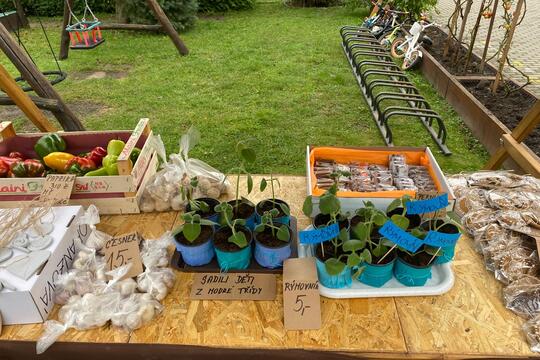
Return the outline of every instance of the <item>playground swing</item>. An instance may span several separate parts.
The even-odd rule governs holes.
[[[101,23],[90,8],[87,0],[85,0],[85,6],[82,18],[79,20],[72,10],[70,5],[70,1],[66,0],[66,4],[69,11],[69,19],[67,27],[66,25],[66,30],[69,35],[70,41],[70,48],[76,50],[87,50],[95,48],[105,41],[100,30]],[[91,15],[93,19],[88,21],[86,18],[87,14]],[[74,24],[71,20],[75,20]]]

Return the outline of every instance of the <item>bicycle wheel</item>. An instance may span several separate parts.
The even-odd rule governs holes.
[[[399,47],[407,40],[403,37],[398,37],[392,42],[390,50],[391,56],[395,58],[404,58],[409,46],[410,45],[406,44],[401,48]]]
[[[410,70],[417,66],[421,61],[422,60],[422,56],[419,50],[414,50],[409,57],[404,58],[402,66],[403,71],[404,70]]]

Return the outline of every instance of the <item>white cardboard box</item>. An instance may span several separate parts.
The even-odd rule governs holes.
[[[81,206],[66,206],[52,208],[55,214],[54,229],[51,235],[54,240],[52,245],[46,250],[51,251],[51,255],[39,274],[35,274],[26,281],[9,273],[6,269],[0,268],[0,278],[5,280],[17,287],[17,291],[4,290],[0,291],[0,311],[5,325],[16,324],[38,323],[46,320],[54,304],[53,297],[56,279],[71,268],[76,252],[75,238],[78,236],[87,237],[89,232],[86,225],[78,226],[78,217],[85,213]],[[21,254],[16,249],[14,256]]]
[[[455,203],[455,196],[434,156],[428,147],[414,147],[343,147],[346,149],[353,149],[379,151],[391,151],[397,153],[401,151],[417,151],[425,153],[432,165],[435,175],[441,186],[441,193],[448,193],[449,202],[448,211],[453,211]],[[352,213],[359,208],[364,207],[364,201],[371,201],[379,210],[385,210],[395,198],[371,197],[339,197],[343,213],[350,212]],[[311,150],[317,147],[308,145],[306,155],[307,183],[307,195],[313,195],[312,172],[310,160]],[[318,207],[319,199],[317,196],[313,196],[314,211],[312,215],[313,217],[319,212]]]

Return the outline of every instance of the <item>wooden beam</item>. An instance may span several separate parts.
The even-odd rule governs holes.
[[[104,23],[99,27],[103,30],[131,30],[138,31],[136,30],[145,31],[162,31],[163,27],[159,24],[152,25],[144,24],[135,24],[113,23]]]
[[[67,59],[69,55],[70,38],[68,33],[65,28],[69,25],[71,16],[69,9],[73,6],[73,0],[64,0],[64,6],[63,19],[61,33],[60,47],[59,58],[61,60]]]
[[[27,94],[21,89],[4,67],[0,63],[0,87],[14,102],[32,122],[40,130],[46,132],[50,132],[57,131],[53,124],[51,124],[45,116],[37,107]]]
[[[493,6],[493,11],[488,30],[487,34],[483,53],[481,61],[479,71],[480,69],[480,73],[483,73],[484,71],[488,51],[491,40],[492,32],[497,12],[499,0],[495,0]]]
[[[78,118],[64,102],[45,76],[39,70],[26,53],[24,52],[2,24],[0,24],[0,48],[14,65],[38,96],[44,98],[57,100],[62,109],[59,111],[52,111],[53,115],[57,118],[64,130],[69,131],[77,131],[84,130],[84,127]]]
[[[27,28],[29,27],[29,23],[20,0],[14,0],[15,6],[19,21],[21,27]]]
[[[51,99],[46,99],[31,95],[29,96],[32,101],[39,109],[51,111],[59,111],[62,109],[57,100]],[[16,105],[13,99],[7,96],[0,96],[0,106]]]
[[[524,141],[527,137],[540,123],[540,100],[537,100],[531,109],[514,129],[511,135],[514,138],[516,142],[520,143]],[[493,155],[483,169],[492,170],[499,169],[502,165],[509,155],[505,148],[506,147],[502,147]]]
[[[455,76],[455,79],[459,81],[492,81],[496,78],[495,77],[494,75],[463,75],[459,76]]]
[[[517,142],[510,134],[504,134],[502,137],[503,142],[503,146],[510,156],[526,173],[530,174],[535,177],[540,178],[540,162],[529,153],[522,144]]]
[[[189,50],[182,41],[168,18],[156,0],[146,0],[148,5],[153,12],[158,22],[162,25],[163,29],[168,35],[178,50],[180,54],[184,56],[189,54]]]

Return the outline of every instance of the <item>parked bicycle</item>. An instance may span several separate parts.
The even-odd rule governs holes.
[[[403,58],[402,70],[407,70],[411,69],[418,65],[422,61],[423,55],[421,49],[422,45],[429,47],[432,43],[431,39],[424,34],[425,30],[430,27],[436,25],[435,23],[428,23],[424,21],[416,21],[405,36],[396,38],[393,42],[390,49],[391,55],[395,58]]]

